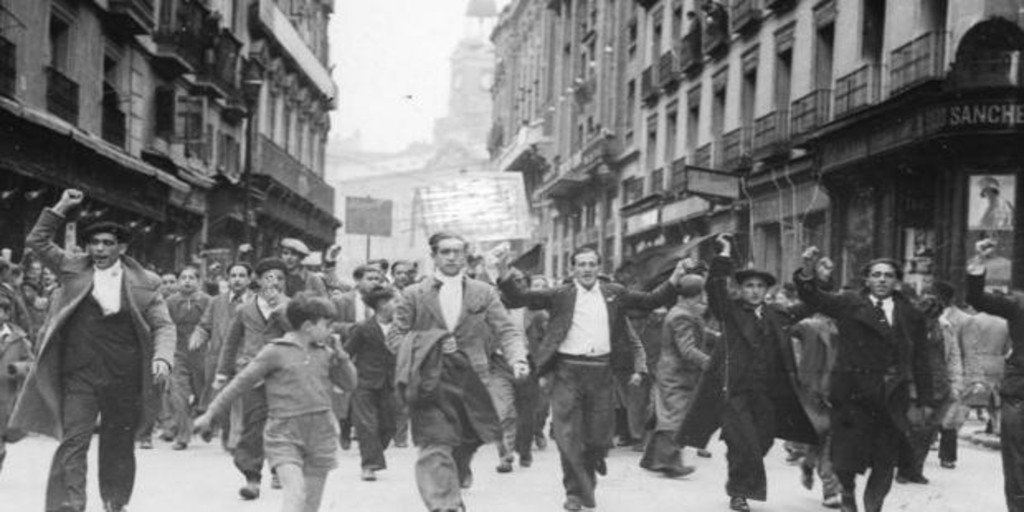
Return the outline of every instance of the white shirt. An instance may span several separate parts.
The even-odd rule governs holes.
[[[101,308],[104,315],[107,316],[118,313],[121,308],[121,297],[122,289],[123,267],[119,259],[114,264],[105,269],[94,268],[93,286],[91,294]]]
[[[13,331],[7,323],[4,323],[0,329],[0,341],[4,341],[8,337],[12,335]]]
[[[890,326],[893,325],[894,303],[892,297],[888,297],[884,299],[879,299],[875,297],[871,297],[871,301],[873,306],[877,307],[880,302],[881,306],[885,314],[887,322]]]
[[[275,308],[261,295],[257,295],[256,302],[257,307],[265,320],[269,320],[270,317]]]
[[[435,277],[441,284],[439,291],[439,300],[443,316],[447,327],[450,331],[454,331],[458,323],[462,308],[463,294],[463,274],[460,273],[455,276],[447,276],[440,272],[436,272]]]
[[[357,291],[354,302],[355,316],[356,321],[363,321],[369,318],[373,313],[372,308],[369,308],[364,301],[361,293]]]
[[[610,331],[607,305],[598,283],[588,290],[576,282],[576,299],[572,322],[567,334],[558,351],[563,354],[593,357],[607,354],[611,352],[610,339]]]
[[[386,339],[391,329],[391,323],[387,323],[381,322],[378,317],[377,322],[381,329],[384,335],[385,339]]]

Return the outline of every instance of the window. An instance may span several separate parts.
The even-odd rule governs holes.
[[[630,146],[633,142],[636,117],[635,113],[636,99],[636,79],[630,79],[627,83],[626,106],[627,113],[626,116],[626,129],[625,133],[626,145]]]
[[[629,21],[627,28],[627,46],[629,59],[633,59],[635,57],[638,37],[638,25],[637,20],[634,18]]]
[[[792,50],[787,50],[776,55],[775,76],[775,94],[774,96],[776,111],[788,110],[791,99],[792,57]]]
[[[664,169],[660,168],[653,171],[651,175],[651,193],[661,193],[664,189]]]
[[[666,115],[666,126],[664,146],[664,166],[670,166],[676,156],[676,139],[678,131],[678,111],[676,105],[671,105]]]
[[[649,172],[655,168],[657,160],[658,126],[658,119],[656,114],[649,117],[647,123],[645,155],[645,170]]]
[[[741,125],[748,127],[753,126],[755,114],[756,91],[757,85],[757,69],[754,68],[744,74],[742,83],[741,100]]]
[[[886,5],[886,0],[864,0],[863,5],[862,44],[862,56],[867,60],[874,63],[879,63],[882,61]]]
[[[688,93],[687,110],[686,141],[686,146],[687,154],[693,155],[697,147],[700,116],[700,88],[695,88]]]
[[[584,210],[585,216],[585,227],[590,228],[596,226],[596,200],[591,200],[586,203]]]
[[[835,27],[834,23],[829,23],[818,28],[816,32],[815,53],[815,66],[814,85],[815,89],[831,89],[832,85],[833,77],[834,37]]]
[[[605,196],[605,205],[603,219],[606,223],[607,222],[613,219],[614,205],[615,201],[617,197],[617,192],[615,188],[610,188],[612,189],[607,190]]]
[[[266,132],[270,139],[276,141],[277,139],[277,118],[278,98],[279,96],[277,92],[272,89],[268,92],[266,107]]]
[[[726,103],[726,90],[724,87],[716,90],[713,95],[712,107],[711,130],[713,139],[717,140],[721,137],[724,130],[724,122]]]
[[[644,182],[643,178],[634,176],[626,179],[622,182],[623,194],[623,204],[630,204],[637,201],[643,197]]]
[[[292,151],[293,136],[292,129],[292,109],[287,99],[284,102],[282,113],[282,135],[281,142],[282,148],[284,148],[287,153]]]
[[[50,49],[50,66],[59,71],[66,74],[69,70],[70,60],[71,29],[69,21],[62,17],[55,15],[50,15],[49,37]]]
[[[650,61],[652,64],[656,63],[661,53],[661,44],[663,28],[663,11],[659,9],[652,14],[652,24]]]
[[[674,0],[672,8],[671,45],[675,45],[681,39],[682,35],[683,13],[683,8],[680,0]]]

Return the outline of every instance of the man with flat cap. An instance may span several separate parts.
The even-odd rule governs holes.
[[[302,262],[311,252],[308,246],[300,240],[293,238],[283,238],[280,244],[280,259],[287,269],[284,292],[287,297],[294,297],[297,293],[308,291],[320,296],[327,296],[327,288],[322,278],[315,273],[310,271],[303,266]]]
[[[44,210],[25,243],[58,277],[63,292],[55,296],[50,318],[40,334],[37,364],[32,370],[15,407],[11,427],[59,438],[60,442],[52,462],[46,493],[46,511],[85,511],[86,468],[88,448],[99,417],[99,490],[106,511],[122,511],[131,498],[136,470],[134,451],[135,433],[144,411],[143,398],[155,380],[162,381],[169,375],[176,345],[175,327],[159,289],[161,282],[157,275],[144,269],[138,262],[126,255],[130,231],[109,221],[91,225],[84,230],[85,254],[67,253],[52,241],[68,213],[83,202],[83,193],[74,189],[65,191],[56,206]]]
[[[776,278],[764,270],[746,269],[733,272],[731,235],[719,235],[716,240],[720,253],[712,260],[705,288],[710,310],[721,323],[723,336],[715,345],[707,369],[701,377],[693,403],[683,421],[677,440],[681,444],[703,449],[716,429],[720,427],[727,449],[728,476],[725,488],[733,511],[750,511],[748,500],[766,501],[767,483],[763,459],[776,438],[814,445],[818,443],[818,435],[803,405],[802,391],[797,383],[795,358],[786,329],[787,315],[765,302],[766,293],[776,282]],[[739,287],[739,298],[730,298],[727,283],[731,276]]]
[[[265,258],[256,265],[255,274],[259,288],[255,299],[238,306],[226,338],[222,346],[213,387],[218,390],[253,360],[266,343],[281,336],[289,330],[283,311],[289,301],[284,292],[287,269],[283,261],[276,258]],[[259,497],[264,459],[263,432],[268,413],[265,388],[262,384],[249,390],[241,396],[242,408],[242,433],[232,454],[235,465],[247,482],[238,492],[243,499],[252,500]]]
[[[838,332],[834,343],[837,353],[829,390],[831,461],[842,488],[841,505],[843,512],[856,512],[855,487],[856,474],[871,470],[865,486],[863,502],[867,512],[881,512],[884,500],[892,485],[901,445],[908,441],[910,426],[907,415],[911,402],[910,387],[914,386],[924,417],[930,417],[935,406],[925,316],[895,289],[903,276],[899,262],[885,258],[870,261],[863,269],[864,291],[835,294],[824,291],[815,281],[814,272],[822,253],[812,246],[803,253],[803,268],[795,273],[794,280],[801,300],[811,309],[834,318]]]

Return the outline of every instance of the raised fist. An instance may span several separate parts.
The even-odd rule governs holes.
[[[975,247],[977,256],[983,259],[987,259],[991,257],[998,245],[997,241],[987,238],[976,242]]]
[[[730,256],[733,246],[733,235],[729,233],[722,233],[715,237],[715,244],[719,254],[722,256]]]
[[[79,206],[83,202],[84,198],[83,192],[77,189],[66,189],[62,194],[60,199],[53,209],[62,215]]]

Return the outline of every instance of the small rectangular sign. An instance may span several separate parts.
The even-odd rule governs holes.
[[[344,224],[347,234],[352,234],[388,237],[392,236],[392,220],[393,204],[391,200],[385,200],[366,197],[346,197],[346,204]]]

